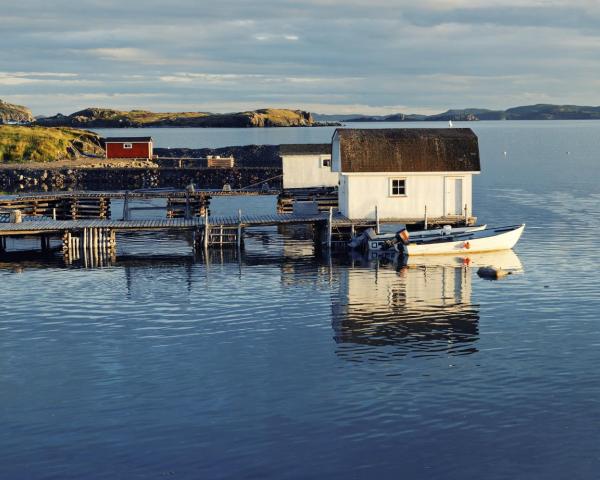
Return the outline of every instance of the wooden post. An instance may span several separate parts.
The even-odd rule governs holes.
[[[379,234],[380,232],[380,222],[378,209],[377,205],[375,205],[375,209],[376,225],[376,234]]]
[[[56,221],[57,217],[56,212],[56,208],[53,208],[52,211],[52,216],[54,221]]]
[[[116,234],[115,230],[111,230],[110,235],[111,250],[111,254],[116,254]]]
[[[242,211],[240,208],[238,211],[238,221],[237,240],[237,247],[239,248],[241,247],[242,239]]]
[[[469,205],[465,204],[464,211],[464,221],[466,227],[468,224],[468,206]]]
[[[128,204],[129,202],[128,195],[128,191],[126,191],[125,194],[123,208],[123,220],[129,220],[129,208]]]
[[[70,242],[71,246],[72,256],[75,260],[76,259],[80,256],[80,239],[79,237],[74,235],[70,235],[71,240]]]
[[[185,206],[184,217],[185,219],[189,219],[190,217],[190,193],[188,189],[186,189],[185,198]]]
[[[72,263],[74,257],[72,247],[72,235],[70,231],[65,231],[63,234],[63,256],[64,260],[68,263]]]
[[[62,247],[63,255],[66,259],[67,253],[68,255],[69,246],[68,231],[63,231],[62,240]]]
[[[328,223],[327,244],[328,249],[331,249],[332,245],[332,226],[333,208],[331,207],[329,208]]]
[[[100,257],[103,258],[104,256],[105,246],[104,229],[100,228],[99,230],[98,228],[98,237],[99,249]]]
[[[99,229],[93,228],[91,230],[90,228],[92,235],[92,242],[94,253],[94,258],[96,261],[96,265],[98,259],[99,253],[98,248],[99,244],[98,239]]]
[[[208,211],[206,208],[204,216],[204,230],[203,245],[205,250],[208,248],[209,242],[210,227],[209,222]]]
[[[0,236],[0,253],[5,252],[6,250],[6,237],[2,236],[1,238]]]
[[[428,220],[427,207],[425,204],[424,211],[424,230],[427,230],[428,228]]]

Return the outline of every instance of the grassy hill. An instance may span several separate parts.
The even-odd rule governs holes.
[[[103,150],[100,144],[99,137],[95,134],[90,132],[68,128],[47,128],[37,126],[33,127],[6,125],[0,125],[0,163],[51,162],[61,160],[78,158],[82,152],[88,154],[103,155]]]
[[[30,110],[26,107],[18,105],[7,103],[0,100],[0,124],[12,122],[22,123],[23,122],[30,122],[34,120],[34,118]]]
[[[36,123],[43,126],[65,126],[77,128],[149,127],[171,126],[188,127],[267,127],[290,126],[309,126],[314,123],[310,113],[298,110],[270,109],[222,114],[216,114],[204,112],[186,112],[168,113],[152,112],[141,110],[124,111],[100,108],[87,108],[67,116],[60,114],[55,116],[38,119]]]

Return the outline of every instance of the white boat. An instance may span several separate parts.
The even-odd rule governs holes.
[[[520,238],[525,228],[525,224],[493,228],[470,232],[459,233],[436,237],[410,238],[406,244],[399,243],[394,247],[402,251],[410,256],[446,254],[492,252],[491,251],[507,250],[513,248]]]
[[[356,248],[366,243],[368,251],[384,251],[392,249],[399,233],[388,233],[376,234],[373,228],[367,230],[362,234],[353,239],[350,243],[351,248]],[[455,234],[479,231],[485,229],[486,225],[463,227],[452,227],[448,225],[440,229],[425,230],[409,232],[410,240],[415,241],[426,238],[437,238],[444,236]]]

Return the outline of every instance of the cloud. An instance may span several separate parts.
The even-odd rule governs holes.
[[[258,33],[253,35],[253,39],[263,42],[272,41],[270,42],[285,41],[294,41],[292,42],[298,41],[300,37],[296,35],[290,34],[278,34],[262,33]]]
[[[138,48],[124,47],[119,48],[94,48],[85,50],[85,52],[104,60],[112,60],[120,62],[138,63],[147,64],[158,64],[165,63],[161,57],[148,50]]]
[[[8,2],[0,19],[3,47],[0,51],[0,98],[18,98],[37,113],[67,112],[94,101],[121,108],[120,101],[133,107],[161,109],[246,109],[253,105],[290,105],[307,109],[320,107],[343,112],[359,108],[366,113],[393,113],[389,109],[400,108],[406,112],[440,111],[450,107],[477,106],[495,108],[538,102],[600,104],[600,62],[600,3],[592,0],[349,0],[307,0],[303,3],[287,0],[198,2],[191,0],[129,0],[81,0],[75,9],[72,0]]]

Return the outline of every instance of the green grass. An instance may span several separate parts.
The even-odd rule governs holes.
[[[96,134],[87,131],[68,128],[55,128],[2,125],[0,129],[0,163],[52,162],[60,160],[77,158],[77,151],[92,154],[102,155],[103,151],[99,144],[99,138]]]

